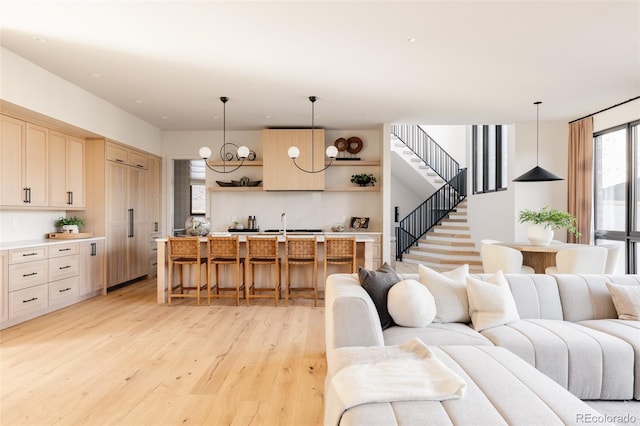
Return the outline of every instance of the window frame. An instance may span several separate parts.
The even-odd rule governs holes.
[[[507,159],[503,154],[504,143],[506,143],[503,138],[504,130],[502,125],[472,125],[472,164],[474,169],[472,175],[472,194],[477,194],[490,193],[508,190],[507,180],[503,173],[504,166]],[[478,135],[481,129],[482,135],[482,155],[480,155]],[[491,168],[490,153],[493,150],[495,157],[495,163]],[[490,127],[494,127],[494,138],[490,139]],[[482,176],[482,182],[481,189],[477,178],[480,173]],[[491,188],[489,183],[493,180],[495,187]]]

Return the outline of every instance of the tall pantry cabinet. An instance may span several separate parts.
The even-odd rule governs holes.
[[[98,170],[89,180],[87,195],[87,211],[88,221],[95,225],[95,232],[104,234],[106,238],[107,272],[107,288],[150,274],[149,255],[149,242],[153,220],[149,194],[152,177],[149,170],[150,159],[156,157],[111,141],[96,139],[87,144],[87,155]]]

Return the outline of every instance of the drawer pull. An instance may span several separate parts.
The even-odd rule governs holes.
[[[60,288],[59,293],[63,293],[64,292],[69,291],[72,289],[68,287],[69,288],[61,289]]]
[[[33,297],[33,298],[27,300],[23,300],[22,303],[26,303],[38,300],[38,298],[37,297]]]
[[[157,266],[157,262],[153,262],[155,263],[152,263],[152,266]]]
[[[124,163],[124,160],[116,158],[115,161],[119,163]]]
[[[61,252],[65,251],[69,251],[72,249],[70,248],[63,248],[65,249],[60,249],[57,251]]]
[[[136,164],[136,167],[140,168],[144,168],[144,165],[138,164]]]
[[[24,274],[21,276],[26,277],[33,276],[39,274],[36,272],[31,272],[33,273]]]
[[[70,265],[65,265],[67,266],[63,266],[59,267],[59,270],[62,270],[67,269],[73,267]]]
[[[37,252],[34,252],[30,253],[23,253],[22,256],[25,257],[30,256],[34,256],[38,254]]]

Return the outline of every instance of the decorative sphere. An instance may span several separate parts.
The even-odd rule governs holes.
[[[291,146],[288,150],[288,155],[291,159],[295,159],[299,157],[300,151],[298,147],[296,146]]]
[[[237,151],[237,156],[240,158],[245,159],[249,156],[250,152],[249,148],[248,147],[243,145],[244,146],[240,146]]]
[[[332,145],[328,147],[327,146],[326,153],[327,157],[332,158],[332,159],[337,157],[338,153],[338,149],[334,146]]]
[[[205,217],[197,217],[191,216],[185,221],[185,226],[187,235],[194,236],[206,236],[211,230],[212,225],[210,219]]]
[[[199,149],[199,154],[201,158],[206,159],[210,158],[212,153],[209,147],[204,146]]]

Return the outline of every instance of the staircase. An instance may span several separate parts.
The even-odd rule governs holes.
[[[463,201],[443,220],[420,239],[417,246],[413,247],[402,256],[402,261],[406,263],[422,264],[438,271],[444,271],[452,269],[464,264],[468,264],[471,273],[483,273],[482,266],[479,252],[475,250],[475,245],[470,236],[470,229],[467,222],[467,210],[466,201]]]
[[[435,193],[406,217],[401,220],[396,228],[396,260],[408,263],[421,263],[438,270],[448,270],[467,263],[473,272],[482,272],[481,260],[474,243],[471,239],[466,210],[466,169],[460,168],[458,163],[452,158],[425,132],[418,126],[392,125],[392,150],[401,156],[424,179],[437,189]]]

